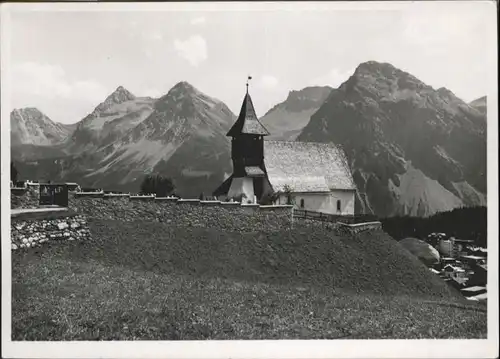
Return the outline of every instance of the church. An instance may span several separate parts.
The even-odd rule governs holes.
[[[354,215],[356,188],[345,154],[341,147],[331,143],[321,143],[290,141],[266,141],[264,137],[270,134],[258,119],[246,83],[247,89],[238,118],[226,135],[231,138],[231,155],[233,166],[233,173],[212,194],[220,199],[233,199],[247,203],[272,204],[286,204],[291,197],[295,208],[338,215]]]

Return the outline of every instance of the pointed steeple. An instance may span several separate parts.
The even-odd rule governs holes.
[[[260,135],[265,136],[270,134],[267,130],[259,121],[255,112],[252,100],[248,91],[248,80],[246,85],[247,91],[242,104],[240,112],[238,118],[230,130],[228,131],[227,136],[234,137],[241,134]],[[250,75],[248,79],[251,79]]]

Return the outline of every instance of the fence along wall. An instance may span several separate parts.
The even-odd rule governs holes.
[[[253,204],[241,204],[237,202],[206,201],[169,198],[157,198],[150,196],[110,195],[98,193],[70,193],[69,198],[69,207],[76,212],[90,218],[126,221],[135,221],[140,220],[165,222],[177,226],[218,228],[227,231],[272,231],[291,228],[293,223],[293,207],[288,205],[272,206],[264,206]]]

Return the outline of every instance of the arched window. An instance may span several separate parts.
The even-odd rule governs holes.
[[[339,200],[337,200],[337,212],[341,212],[341,201]]]
[[[304,204],[304,199],[301,199],[300,202],[300,207],[303,208],[304,208],[305,202]]]

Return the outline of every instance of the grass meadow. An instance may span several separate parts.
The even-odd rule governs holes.
[[[381,231],[343,238],[334,236],[326,230],[296,227],[292,230],[268,234],[260,233],[230,233],[204,228],[174,228],[162,223],[90,221],[93,239],[83,242],[57,242],[12,252],[12,339],[35,341],[68,340],[157,340],[244,339],[317,339],[486,338],[486,305],[468,302]]]

